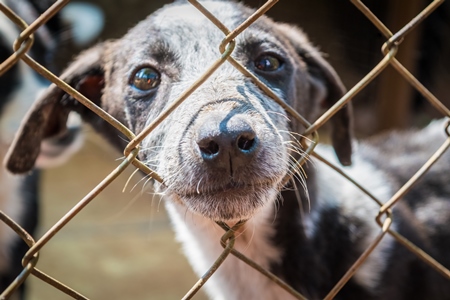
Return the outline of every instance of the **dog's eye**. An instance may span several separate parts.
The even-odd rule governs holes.
[[[131,84],[136,88],[143,91],[147,91],[152,89],[156,87],[160,84],[160,74],[153,68],[149,67],[146,67],[139,69],[134,75],[131,80]]]
[[[261,71],[267,72],[271,72],[276,71],[282,67],[283,63],[281,60],[276,57],[272,55],[265,54],[257,58],[254,63],[256,68]]]

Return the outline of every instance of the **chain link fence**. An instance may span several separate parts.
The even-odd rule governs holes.
[[[424,261],[450,281],[450,271],[437,262],[430,256],[391,228],[393,218],[391,209],[418,181],[450,146],[450,121],[445,129],[448,136],[443,145],[436,145],[437,151],[409,180],[391,199],[378,199],[338,168],[315,153],[314,149],[319,139],[317,132],[329,119],[348,103],[386,68],[389,64],[400,74],[444,116],[450,117],[450,110],[446,107],[428,90],[395,58],[404,37],[412,31],[444,1],[434,0],[398,31],[393,33],[359,0],[350,1],[367,17],[386,39],[382,48],[383,58],[369,73],[346,93],[339,101],[312,124],[292,108],[286,104],[270,89],[231,56],[235,46],[234,39],[256,20],[278,2],[278,0],[268,0],[251,16],[237,28],[230,29],[225,26],[196,0],[188,0],[224,33],[224,38],[221,44],[217,45],[221,54],[202,76],[169,107],[164,111],[147,127],[140,133],[136,135],[111,116],[32,59],[27,53],[33,42],[33,33],[69,2],[69,0],[58,0],[50,8],[31,24],[27,24],[7,7],[0,3],[0,11],[10,19],[22,30],[14,44],[14,54],[0,64],[0,76],[16,63],[21,60],[104,119],[131,140],[124,150],[125,159],[107,176],[42,236],[39,240],[35,240],[13,220],[4,213],[0,211],[0,219],[15,231],[29,245],[29,250],[23,259],[23,271],[9,287],[1,293],[0,299],[8,299],[15,290],[31,275],[35,276],[74,299],[89,299],[83,295],[37,268],[39,251],[45,247],[53,237],[92,201],[126,169],[131,165],[158,181],[164,182],[160,176],[136,158],[141,141],[196,89],[204,83],[223,63],[228,62],[249,78],[292,116],[308,128],[301,134],[305,137],[302,142],[308,154],[327,164],[351,182],[380,206],[379,214],[372,220],[380,226],[379,234],[324,299],[332,299],[349,280],[386,235],[390,235],[401,244]],[[224,250],[211,267],[182,299],[190,299],[196,294],[230,254],[241,260],[279,285],[297,299],[307,299],[280,279],[248,258],[233,247],[236,237],[234,232],[246,222],[242,221],[231,227],[221,222],[217,223],[225,231],[220,241]],[[303,164],[305,158],[297,163]],[[313,142],[306,142],[306,137]],[[287,176],[285,182],[291,179]]]

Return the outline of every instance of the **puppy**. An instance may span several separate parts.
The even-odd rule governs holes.
[[[31,106],[38,94],[48,87],[48,83],[24,63],[20,60],[0,77],[0,155],[3,159],[26,112]],[[3,168],[0,171],[0,184],[1,188],[0,203],[0,209],[24,228],[28,233],[33,234],[36,228],[38,217],[39,180],[40,172],[34,169],[28,176],[13,176]],[[40,146],[41,150],[36,167],[41,168],[47,168],[60,165],[82,146],[81,119],[73,112],[68,120],[66,130],[51,138],[42,141]],[[3,291],[23,269],[21,261],[29,247],[9,228],[1,222],[0,227],[0,290]],[[40,28],[35,35],[35,41],[30,52],[31,56],[43,65],[53,69],[52,58],[58,46],[62,45],[61,41],[69,36],[64,22],[58,14],[48,25]],[[17,26],[2,13],[0,13],[0,64],[13,54],[12,47],[20,32]],[[48,1],[27,1],[20,0],[0,2],[11,8],[23,18],[30,23],[52,3]],[[23,298],[23,285],[20,290],[15,296]]]
[[[201,276],[223,251],[219,241],[224,232],[212,221],[223,221],[230,225],[240,220],[248,220],[238,231],[235,247],[263,267],[271,271],[309,299],[321,299],[327,294],[373,240],[380,230],[374,219],[380,209],[369,197],[327,166],[311,158],[304,168],[307,178],[298,170],[294,177],[298,192],[282,184],[284,177],[292,172],[291,167],[305,152],[297,141],[304,128],[249,79],[226,62],[143,140],[138,158],[163,177],[164,184],[155,184],[155,189],[166,196],[165,204],[186,254],[196,272]],[[197,80],[200,75],[220,57],[218,47],[224,38],[223,33],[190,4],[180,1],[160,9],[133,28],[121,39],[104,42],[81,54],[60,77],[66,81],[136,133],[140,132]],[[335,72],[299,29],[262,17],[237,37],[233,57],[271,88],[273,92],[310,121],[315,120],[323,108],[329,107],[345,93],[344,87]],[[350,166],[345,170],[378,198],[386,202],[424,162],[445,139],[446,120],[435,122],[422,131],[386,136],[360,145],[352,152],[350,108],[348,105],[331,119],[333,146],[320,146],[315,150],[332,162]],[[338,295],[338,299],[450,299],[450,283],[387,235]],[[445,266],[450,268],[450,199],[449,176],[450,156],[447,152],[422,181],[395,207],[393,228],[429,253]],[[13,173],[29,172],[39,152],[39,144],[64,128],[69,111],[76,111],[89,123],[121,151],[126,147],[122,137],[103,120],[52,84],[29,112],[15,140],[6,163]],[[207,294],[214,299],[294,299],[286,291],[236,258],[230,255],[206,285]],[[254,12],[240,3],[222,1],[203,1],[203,5],[228,28],[234,29]]]

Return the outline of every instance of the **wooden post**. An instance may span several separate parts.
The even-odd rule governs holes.
[[[380,75],[377,99],[377,111],[378,131],[381,131],[393,128],[405,128],[410,124],[412,103],[414,92],[413,88],[407,82],[393,67],[388,66],[384,72]],[[390,30],[394,33],[406,24],[424,8],[425,4],[423,0],[414,1],[406,0],[396,0],[394,1],[389,1],[387,24]],[[417,63],[417,48],[419,44],[420,32],[420,24],[419,27],[408,34],[400,45],[396,58],[414,75]]]

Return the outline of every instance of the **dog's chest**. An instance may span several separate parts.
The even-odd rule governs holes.
[[[195,271],[199,276],[203,275],[213,264],[223,250],[220,244],[220,238],[225,232],[212,221],[197,215],[192,214],[183,207],[170,201],[166,201],[166,206],[177,233],[177,238],[183,245],[183,249]],[[254,269],[230,254],[216,273],[210,279],[205,286],[208,295],[213,299],[295,299],[272,281]],[[270,207],[262,213],[248,222],[244,230],[237,235],[235,248],[265,269],[270,269],[270,264],[277,262],[281,257],[280,250],[270,242],[272,228],[267,224],[266,220],[273,211]]]

